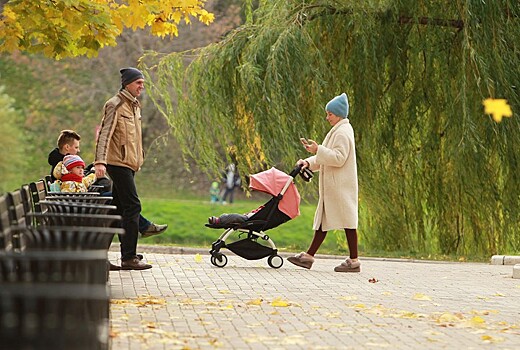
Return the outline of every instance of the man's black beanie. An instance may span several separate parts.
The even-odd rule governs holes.
[[[127,67],[129,68],[124,68],[120,69],[121,76],[121,80],[122,88],[126,87],[129,84],[138,79],[144,79],[144,77],[141,71],[137,69],[132,67]]]

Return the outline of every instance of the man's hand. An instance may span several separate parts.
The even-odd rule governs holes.
[[[97,179],[105,177],[106,171],[106,166],[103,164],[97,163],[99,164],[95,164],[95,174]]]

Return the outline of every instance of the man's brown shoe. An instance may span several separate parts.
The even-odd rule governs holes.
[[[124,270],[143,270],[152,268],[152,265],[147,264],[141,261],[138,257],[134,257],[133,259],[122,261],[121,265],[121,269]]]
[[[145,238],[160,234],[164,232],[168,227],[168,225],[166,224],[161,225],[153,223],[152,222],[143,234],[142,232],[142,238]]]

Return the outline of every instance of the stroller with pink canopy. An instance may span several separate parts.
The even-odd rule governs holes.
[[[282,224],[299,215],[300,196],[296,187],[293,182],[294,178],[299,174],[306,182],[310,181],[313,175],[311,171],[307,169],[302,170],[300,166],[296,166],[289,175],[273,167],[268,170],[250,176],[250,189],[270,194],[272,198],[265,204],[247,214],[225,214],[218,217],[210,217],[207,227],[218,229],[225,229],[219,238],[213,243],[210,252],[212,265],[223,268],[229,260],[220,250],[225,247],[239,256],[248,260],[256,260],[268,257],[268,265],[273,268],[280,268],[283,264],[283,258],[278,255],[278,251],[272,239],[264,232]],[[230,243],[225,242],[234,232],[238,232],[239,236],[247,235],[243,238]],[[259,244],[259,239],[264,242]]]

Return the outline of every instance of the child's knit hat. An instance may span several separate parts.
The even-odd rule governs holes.
[[[81,157],[77,155],[66,155],[63,159],[63,164],[66,168],[69,171],[73,169],[74,167],[79,166],[85,167],[85,164]]]
[[[325,110],[330,112],[337,116],[342,118],[346,118],[348,116],[349,110],[349,104],[347,96],[344,92],[343,94],[340,95],[335,97],[330,101],[326,104]]]

